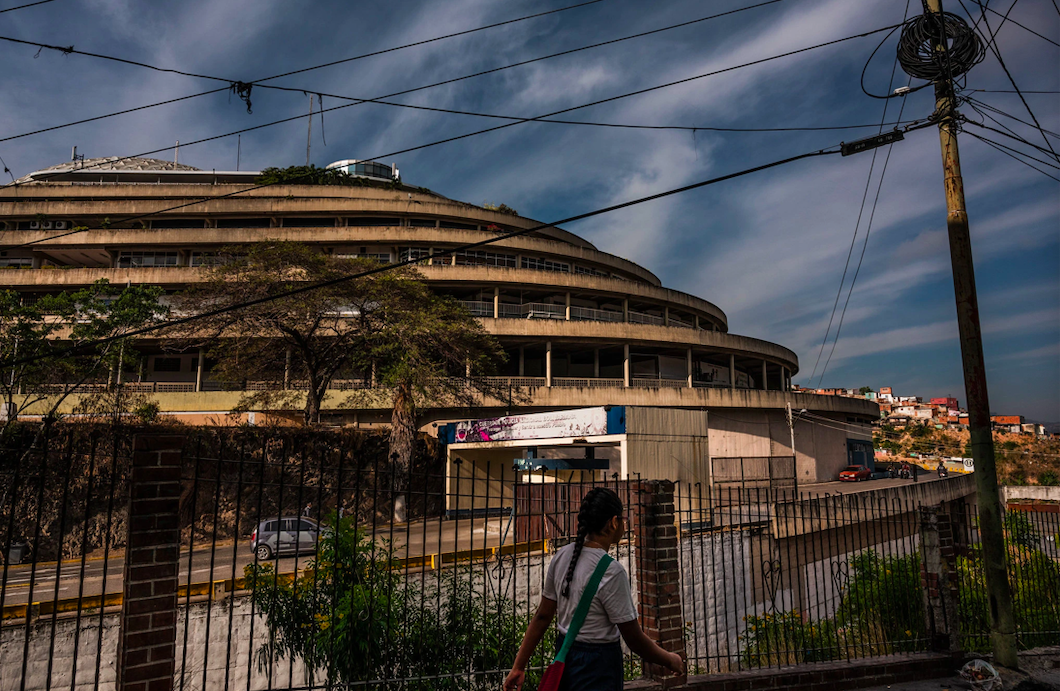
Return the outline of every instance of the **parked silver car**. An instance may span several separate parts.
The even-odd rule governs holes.
[[[306,517],[282,517],[263,520],[257,527],[251,537],[251,547],[259,561],[266,561],[281,554],[295,554],[307,552],[315,552],[321,529],[316,520]]]

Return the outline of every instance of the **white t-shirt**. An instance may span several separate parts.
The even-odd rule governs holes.
[[[607,568],[581,628],[576,638],[576,642],[591,643],[609,643],[621,640],[617,625],[638,619],[625,569],[617,561],[613,561]],[[606,552],[602,549],[585,546],[579,556],[571,582],[569,597],[562,597],[566,576],[575,545],[571,543],[561,548],[549,564],[542,593],[544,597],[557,602],[557,624],[561,633],[566,634],[581,596],[599,561]]]

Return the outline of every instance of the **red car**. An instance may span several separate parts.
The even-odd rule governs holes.
[[[858,465],[852,465],[847,467],[839,473],[839,480],[853,482],[867,480],[871,479],[872,473],[867,467]]]

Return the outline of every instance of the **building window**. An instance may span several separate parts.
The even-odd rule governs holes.
[[[574,269],[574,273],[580,275],[586,275],[602,277],[610,277],[611,275],[607,272],[594,268],[575,265]]]
[[[150,226],[154,229],[169,229],[192,228],[203,228],[205,224],[203,219],[199,218],[190,218],[188,219],[161,219],[152,221]]]
[[[412,227],[437,227],[437,222],[433,219],[425,219],[409,218],[408,225]]]
[[[454,253],[456,265],[463,265],[493,266],[515,268],[516,266],[516,256],[512,255],[481,251],[469,250]]]
[[[181,371],[181,358],[175,358],[155,357],[153,364],[153,372],[159,372],[172,373]]]
[[[418,260],[425,259],[429,256],[430,252],[429,248],[400,248],[399,253],[399,261],[402,262],[414,261]]]
[[[450,221],[440,221],[440,227],[445,228],[453,229],[476,230],[478,229],[477,225]]]
[[[189,260],[189,266],[195,267],[202,266],[215,266],[220,264],[224,261],[217,253],[193,251],[190,255]]]
[[[18,269],[27,268],[32,268],[33,258],[25,257],[4,257],[0,259],[0,268],[14,268]]]
[[[282,219],[283,227],[333,227],[335,224],[335,218],[317,217],[310,217],[306,218],[286,218]]]
[[[178,252],[131,251],[120,253],[118,261],[118,268],[149,267],[173,267],[178,266],[179,256]]]
[[[271,221],[267,218],[247,218],[243,219],[218,219],[217,224],[217,228],[266,228],[271,226]]]
[[[400,219],[394,218],[372,217],[351,217],[347,219],[348,226],[358,227],[381,226],[401,226]]]
[[[539,258],[527,257],[523,257],[521,265],[523,269],[528,269],[563,272],[570,272],[570,265],[566,263]]]
[[[335,257],[341,259],[370,259],[383,264],[387,264],[391,263],[391,255],[388,251],[387,253],[370,253],[348,254],[336,254]]]

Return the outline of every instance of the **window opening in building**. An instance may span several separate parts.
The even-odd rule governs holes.
[[[319,217],[308,217],[304,218],[282,218],[283,227],[333,227],[335,224],[335,218]]]
[[[349,226],[359,227],[382,226],[401,226],[400,220],[396,218],[374,217],[350,217],[346,220]]]
[[[433,219],[425,219],[409,218],[408,225],[412,227],[437,227],[437,222]]]
[[[586,267],[578,265],[574,265],[574,273],[580,275],[588,275],[602,277],[611,277],[610,273],[591,267]]]
[[[161,219],[152,221],[150,226],[154,229],[169,229],[192,228],[202,228],[205,226],[204,219],[200,218],[189,218],[187,219]]]
[[[153,363],[153,371],[159,373],[173,373],[181,371],[181,358],[163,358],[155,357]]]
[[[399,262],[403,262],[421,260],[425,260],[430,254],[429,248],[399,248]]]
[[[32,258],[26,257],[4,257],[0,259],[0,268],[14,268],[18,269],[27,268],[32,268],[33,261]]]
[[[454,229],[475,230],[479,229],[477,225],[443,220],[440,223],[440,227],[445,228]]]
[[[483,251],[471,250],[454,252],[455,260],[456,265],[469,265],[492,266],[516,268],[516,256],[505,254]]]
[[[217,219],[217,228],[266,228],[271,226],[271,221],[267,218],[248,218],[244,219]]]
[[[134,251],[120,252],[118,263],[118,268],[151,267],[174,267],[179,265],[179,252]]]
[[[547,271],[566,272],[570,273],[570,265],[566,263],[541,258],[527,257],[522,257],[521,266],[525,269],[543,270]]]

